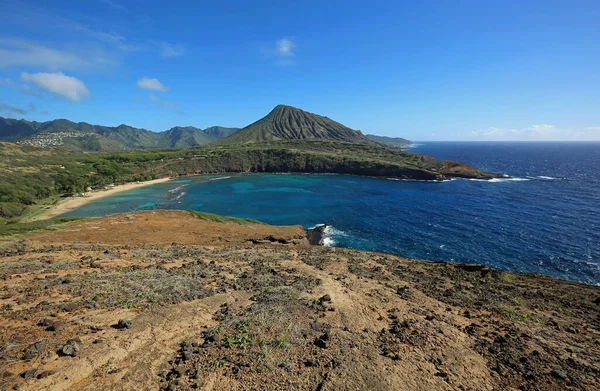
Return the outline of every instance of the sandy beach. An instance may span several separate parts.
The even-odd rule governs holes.
[[[108,189],[97,190],[86,193],[86,195],[82,197],[71,197],[62,199],[57,203],[53,205],[39,214],[25,220],[28,221],[36,221],[50,219],[72,210],[100,198],[131,190],[142,187],[164,182],[170,180],[170,178],[162,178],[154,180],[142,182],[135,182],[118,185]]]

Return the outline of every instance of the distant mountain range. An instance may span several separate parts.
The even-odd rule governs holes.
[[[84,122],[75,123],[65,119],[61,119],[45,122],[39,122],[4,118],[0,117],[0,141],[19,142],[25,144],[44,146],[61,146],[71,149],[94,151],[163,148],[178,148],[204,145],[224,138],[239,130],[239,128],[229,128],[218,126],[211,127],[203,130],[195,127],[175,127],[163,132],[155,132],[126,125],[121,125],[117,127],[109,127],[89,124]]]
[[[402,148],[412,144],[412,142],[406,139],[397,137],[390,137],[367,134],[366,137],[367,137],[372,140],[379,142],[398,148]]]
[[[358,130],[354,130],[324,116],[313,114],[291,106],[278,105],[265,117],[242,129],[215,126],[204,129],[189,126],[185,127],[175,127],[162,132],[156,132],[124,125],[109,127],[89,124],[84,122],[76,123],[63,119],[44,122],[10,119],[0,117],[0,141],[16,142],[40,146],[59,146],[70,149],[90,151],[115,151],[137,149],[180,148],[204,145],[215,142],[224,145],[244,144],[288,140],[329,140],[371,145],[383,143],[395,147],[407,146],[411,142],[404,139],[370,135],[365,135]]]

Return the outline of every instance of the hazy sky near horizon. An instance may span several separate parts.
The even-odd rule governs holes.
[[[280,102],[326,116],[362,132],[421,140],[600,140],[600,0],[538,0],[322,1],[249,1],[63,0],[59,2],[0,0],[0,116],[42,121],[60,118],[112,126],[124,124],[159,131],[178,125],[204,127],[215,125],[242,127],[264,116]]]

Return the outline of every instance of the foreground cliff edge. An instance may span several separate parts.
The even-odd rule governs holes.
[[[512,390],[597,390],[600,364],[600,288],[539,276],[502,272],[482,266],[407,260],[384,254],[311,246],[302,227],[274,227],[248,220],[179,211],[152,211],[117,215],[68,223],[59,230],[3,239],[0,244],[0,389],[43,390],[167,389],[172,390],[294,389],[301,390]]]

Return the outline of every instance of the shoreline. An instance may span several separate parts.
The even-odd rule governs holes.
[[[82,197],[70,197],[60,200],[55,204],[44,210],[39,214],[23,220],[25,222],[30,222],[50,219],[58,216],[75,209],[86,204],[104,197],[131,190],[147,186],[167,182],[173,178],[168,177],[142,182],[132,182],[119,185],[109,189],[96,190],[86,193],[86,195]]]

